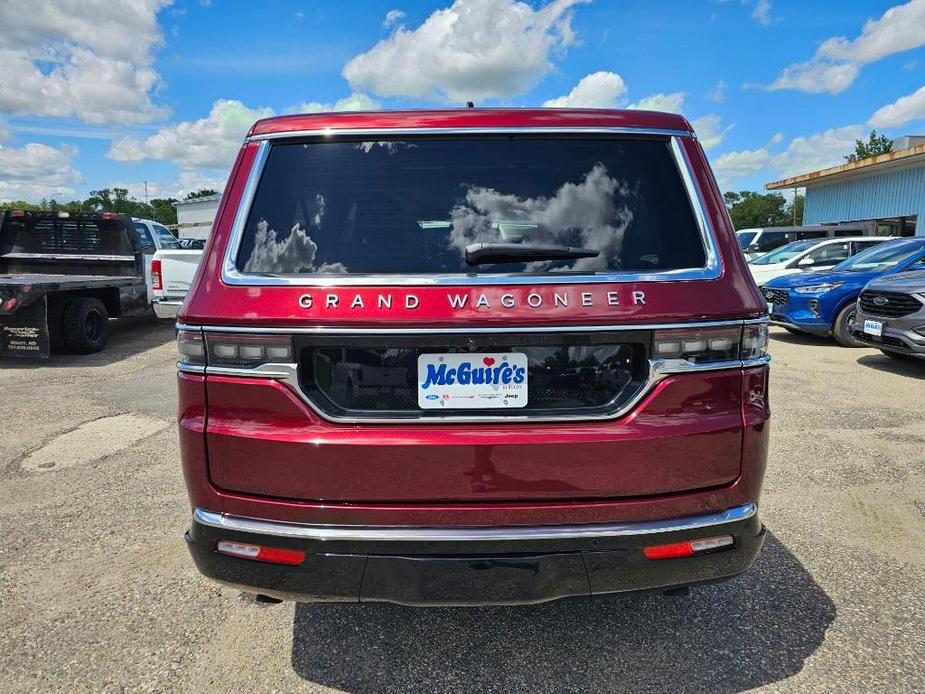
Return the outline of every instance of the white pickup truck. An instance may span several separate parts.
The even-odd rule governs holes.
[[[153,247],[153,257],[146,256],[145,271],[149,300],[157,318],[175,319],[178,310],[189,289],[202,255],[202,249],[183,248],[180,243],[167,228],[151,220],[134,218],[133,221],[136,233],[143,246]]]

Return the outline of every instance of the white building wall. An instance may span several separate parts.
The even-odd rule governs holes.
[[[186,201],[177,204],[177,219],[179,227],[178,234],[179,238],[200,239],[207,239],[211,231],[211,225],[217,212],[220,199],[213,199]],[[205,223],[200,226],[183,226],[191,223]]]

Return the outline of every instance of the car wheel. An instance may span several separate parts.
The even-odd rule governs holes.
[[[98,352],[103,349],[108,339],[109,331],[109,316],[105,306],[100,300],[90,297],[81,297],[70,301],[64,306],[62,325],[62,336],[65,344],[70,351],[81,354],[88,354]]]
[[[879,350],[886,356],[896,360],[908,362],[915,361],[919,360],[914,356],[902,353],[885,350]]]
[[[856,317],[856,305],[851,303],[840,311],[834,322],[832,330],[834,339],[842,346],[847,347],[860,347],[865,345],[852,336]]]

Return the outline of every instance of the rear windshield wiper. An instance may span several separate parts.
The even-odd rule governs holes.
[[[516,243],[481,242],[468,245],[465,250],[465,258],[468,265],[491,263],[516,262],[532,260],[546,260],[580,258],[591,258],[599,256],[599,251],[592,249],[576,247],[552,245],[532,245]]]

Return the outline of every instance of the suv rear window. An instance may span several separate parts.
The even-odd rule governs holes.
[[[271,148],[247,220],[236,260],[239,271],[250,274],[311,274],[336,275],[517,273],[532,274],[676,270],[705,266],[704,242],[668,141],[656,139],[496,137],[428,138],[274,144]],[[585,257],[522,259],[523,247],[585,248]],[[514,258],[489,254],[474,263],[471,248],[480,243],[513,248]]]

